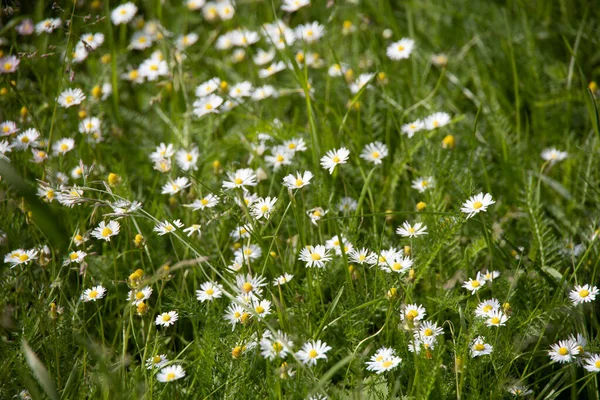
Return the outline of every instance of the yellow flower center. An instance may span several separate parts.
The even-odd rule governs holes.
[[[63,152],[68,150],[69,146],[65,143],[64,143],[60,145],[60,150],[63,151]]]
[[[76,260],[78,258],[78,254],[76,252],[72,252],[69,256],[70,260]]]
[[[21,140],[22,143],[28,143],[30,140],[28,136],[24,136]]]
[[[211,288],[210,288],[206,290],[205,293],[210,296],[214,294],[214,290]]]
[[[265,311],[264,307],[263,307],[259,305],[259,306],[256,307],[255,310],[258,314],[261,314],[265,312]]]
[[[278,162],[282,162],[284,161],[284,157],[282,155],[278,154],[276,157],[276,161]]]
[[[402,51],[406,48],[404,46],[400,45],[397,47],[398,52],[399,51]]]
[[[135,296],[137,300],[142,300],[145,296],[143,292],[137,292]]]
[[[376,151],[375,151],[371,153],[371,156],[376,159],[378,159],[380,157],[380,153]]]
[[[175,373],[171,372],[169,373],[168,373],[166,377],[167,381],[170,381],[175,379]]]
[[[307,34],[308,37],[312,37],[314,33],[312,30],[307,30],[306,34]]]
[[[432,329],[428,328],[426,328],[423,333],[426,336],[432,336],[433,334],[434,333]]]
[[[132,80],[134,80],[138,78],[139,77],[139,73],[138,70],[133,70],[129,72],[129,78]]]
[[[303,185],[304,183],[302,179],[297,179],[295,183],[297,187],[299,187]]]
[[[209,103],[205,105],[205,109],[207,110],[211,110],[213,108],[212,104]]]
[[[408,227],[408,232],[412,234],[413,233],[415,233],[415,228],[411,227],[409,229]]]
[[[318,352],[314,349],[311,349],[308,354],[309,358],[313,359],[317,357],[318,356]]]
[[[193,156],[189,153],[187,153],[186,158],[187,161],[190,162],[193,160]]]
[[[242,316],[241,315],[237,310],[233,315],[235,319],[238,319]]]
[[[393,363],[392,361],[388,360],[384,362],[383,361],[382,366],[385,368],[389,368]]]
[[[209,202],[207,199],[203,199],[200,201],[202,205],[206,206]]]
[[[295,143],[290,143],[288,146],[289,149],[295,149],[297,147]]]
[[[477,201],[473,203],[473,208],[477,210],[478,209],[479,209],[484,205],[481,202]]]
[[[478,351],[482,351],[486,348],[485,347],[483,344],[479,343],[478,343],[473,346],[474,351],[475,350]]]
[[[162,317],[162,321],[165,322],[167,322],[171,320],[171,316],[168,314],[164,314]]]
[[[150,66],[150,70],[154,71],[158,71],[158,65],[154,64]]]
[[[332,160],[335,163],[339,163],[340,161],[340,159],[337,155],[333,157]]]
[[[93,299],[97,297],[98,295],[98,291],[94,290],[93,290],[89,293],[88,297]]]
[[[272,345],[273,350],[277,353],[281,352],[283,349],[283,347],[281,343],[279,342],[274,342]]]
[[[486,313],[492,310],[493,307],[490,305],[485,305],[482,309],[482,311]]]
[[[475,288],[480,286],[480,282],[477,280],[473,280],[471,283],[472,287],[474,287]]]
[[[583,298],[585,298],[589,295],[589,291],[585,289],[583,289],[579,291],[579,296]]]
[[[22,254],[18,257],[21,262],[24,262],[28,260],[29,258],[30,257],[26,254]]]
[[[242,289],[244,293],[247,293],[253,290],[253,285],[249,282],[247,282],[243,284]]]
[[[312,253],[311,255],[311,259],[314,261],[318,261],[322,258],[320,254],[316,253]]]
[[[237,177],[234,179],[234,183],[237,185],[241,185],[243,182],[243,180],[241,178]]]
[[[4,65],[4,70],[8,71],[12,69],[13,65],[12,63],[8,62],[7,61]]]
[[[418,311],[413,309],[406,312],[406,318],[410,320],[412,320],[418,316]]]
[[[424,188],[428,186],[428,181],[425,181],[425,180],[421,182],[421,186]]]
[[[321,216],[321,212],[317,210],[313,212],[313,216],[315,217],[319,217]]]
[[[496,325],[500,323],[500,318],[496,317],[492,317],[494,318],[491,318],[490,323]]]
[[[567,348],[563,347],[561,347],[560,349],[559,347],[558,353],[563,356],[567,355],[569,352]]]
[[[65,98],[65,102],[66,104],[70,104],[74,101],[74,97],[69,95]]]
[[[599,360],[597,361],[596,361],[594,365],[595,365],[596,368],[600,368],[600,360]]]
[[[152,362],[155,364],[160,362],[161,361],[161,357],[159,356],[155,356],[154,358],[153,356]]]
[[[82,236],[78,234],[78,235],[75,236],[74,240],[77,241],[82,241],[83,239],[83,237]]]
[[[399,263],[397,262],[392,264],[392,268],[394,271],[398,271],[402,269],[402,265]]]
[[[103,237],[107,237],[111,235],[113,232],[110,228],[106,227],[102,229],[101,234]]]
[[[261,212],[264,213],[268,212],[269,211],[269,207],[267,205],[263,205],[261,208]]]

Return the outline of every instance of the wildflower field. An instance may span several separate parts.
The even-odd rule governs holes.
[[[600,231],[600,142],[597,81],[600,77],[600,16],[596,1],[247,0],[47,1],[2,1],[0,13],[0,292],[0,399],[508,399],[600,399],[599,239]]]

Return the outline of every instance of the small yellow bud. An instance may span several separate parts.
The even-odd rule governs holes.
[[[97,86],[94,86],[91,92],[93,97],[97,98],[97,99],[101,97],[102,95],[102,90],[100,86],[99,85],[95,85]]]
[[[387,291],[386,296],[388,299],[389,300],[395,299],[397,297],[398,293],[397,289],[395,288],[391,288]]]
[[[26,107],[24,105],[20,110],[20,114],[22,118],[24,118],[28,115],[28,111]]]
[[[233,244],[233,248],[236,250],[241,248],[242,246],[242,244],[238,242],[237,242]]]
[[[344,76],[347,81],[351,81],[352,80],[354,75],[354,71],[350,68],[345,71]]]
[[[596,92],[598,90],[598,86],[596,82],[595,81],[591,81],[588,86],[588,87],[592,92]]]
[[[503,304],[503,310],[505,314],[509,314],[512,313],[512,309],[510,303],[507,302]]]
[[[148,309],[148,307],[142,300],[137,306],[137,310],[136,310],[139,315],[143,315],[147,313]]]
[[[271,251],[270,254],[271,257],[275,258],[277,257],[277,253],[275,251]]]
[[[403,247],[403,249],[405,256],[410,256],[411,254],[411,247],[407,245]]]
[[[227,81],[223,81],[220,83],[220,87],[222,90],[226,90],[228,86],[228,85]]]
[[[215,171],[219,169],[221,166],[221,164],[219,160],[214,160],[212,164],[212,166]]]
[[[137,246],[135,247],[139,247],[143,244],[144,240],[144,237],[140,234],[136,234],[135,238],[134,239],[134,244]]]
[[[109,185],[111,186],[115,186],[119,184],[121,180],[121,179],[117,174],[110,172],[107,179]]]
[[[412,281],[413,279],[414,281],[415,275],[415,271],[414,269],[410,269],[408,275],[408,279]]]
[[[421,201],[422,202],[418,202],[416,206],[417,211],[423,211],[426,207],[426,203]]]
[[[78,117],[81,119],[83,119],[87,117],[87,112],[85,110],[81,109],[78,113]]]
[[[8,94],[8,89],[7,87],[3,87],[1,88],[0,89],[0,95],[4,95]]]
[[[442,147],[446,149],[454,149],[455,147],[455,139],[453,135],[448,135],[444,137],[442,141]]]
[[[93,0],[90,4],[91,8],[96,10],[100,9],[100,8],[102,4],[100,0]]]
[[[111,62],[111,54],[108,53],[101,56],[100,61],[101,63],[106,65],[107,64]]]
[[[137,277],[141,279],[142,278],[144,277],[144,271],[141,269],[137,269],[134,273]]]
[[[346,29],[350,29],[352,26],[353,25],[351,21],[347,20],[346,19],[343,23],[343,28]]]
[[[232,354],[232,358],[237,359],[241,356],[243,350],[241,346],[237,346],[233,348],[232,351],[231,356]]]

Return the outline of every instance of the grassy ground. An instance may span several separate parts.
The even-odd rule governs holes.
[[[14,121],[19,132],[3,132],[0,141],[13,146],[0,163],[0,223],[5,263],[0,266],[0,399],[29,394],[34,398],[322,398],[345,399],[412,398],[503,399],[520,395],[529,398],[599,398],[598,380],[590,356],[600,353],[598,302],[574,303],[569,297],[575,286],[589,284],[586,300],[592,300],[599,281],[597,235],[599,227],[598,116],[594,79],[599,79],[599,14],[594,1],[317,1],[290,14],[281,10],[279,1],[237,1],[232,19],[207,21],[202,10],[191,10],[182,2],[140,1],[133,21],[115,26],[110,14],[119,4],[105,1],[3,3],[0,30],[2,56],[18,55],[21,64],[11,73],[4,59],[0,76],[0,121]],[[317,20],[327,32],[313,44],[300,40],[276,50],[274,61],[284,61],[286,69],[263,79],[252,57],[273,46],[260,27],[279,18],[292,28]],[[229,88],[240,82],[273,86],[280,96],[259,101],[246,96],[234,108],[198,117],[194,112],[197,86],[215,76],[226,82],[214,93],[231,102]],[[260,197],[278,197],[269,218],[255,218],[242,190],[222,188],[230,173],[249,167],[259,176],[258,185],[245,187]],[[344,237],[338,247],[366,248],[381,265],[355,262],[351,254],[331,249],[324,269],[308,268],[300,258],[304,247],[323,245],[335,235]],[[173,155],[171,171],[158,172],[149,156],[161,142],[174,144],[174,150],[198,148],[199,158],[187,172]],[[261,37],[234,60],[234,49],[218,50],[219,37],[238,27],[257,32]],[[159,50],[168,68],[158,79],[135,83],[124,77]],[[275,170],[268,161],[274,147],[294,138],[305,140],[307,151],[297,151],[289,164]],[[401,362],[381,375],[367,369],[366,362],[382,347],[392,348]],[[450,114],[449,124],[406,136],[401,127],[440,111]],[[284,357],[264,358],[260,342],[280,330],[292,341]],[[185,371],[185,377],[162,383],[161,368],[146,369],[146,360],[162,354]],[[239,292],[248,294],[247,275],[266,278],[256,297],[270,302],[270,315],[260,317],[256,301],[245,304]],[[497,328],[474,314],[479,303],[494,297],[506,322]],[[47,18],[61,18],[52,33],[21,35],[16,32],[27,17],[35,24]],[[469,219],[460,207],[477,193],[489,193],[496,202]],[[317,339],[332,347],[312,366],[303,362],[302,345]],[[104,33],[104,41],[81,62],[74,62],[72,52],[82,52],[81,36],[90,33]],[[395,61],[385,55],[389,45],[405,37],[415,40],[411,56]],[[343,147],[351,153],[331,174],[319,164],[326,151]],[[162,236],[153,231],[158,222],[180,219],[186,228],[198,223],[201,233],[187,236],[180,227]],[[366,145],[379,140],[390,152],[378,165],[359,157]],[[289,191],[282,183],[285,176],[307,170],[315,174],[308,186]],[[558,344],[569,351],[564,364],[551,359],[552,345],[579,333],[587,342]],[[239,272],[228,269],[239,247],[253,245],[263,252],[256,260],[238,259]],[[67,88],[81,88],[87,99],[66,109],[56,100]],[[121,231],[106,242],[91,235],[101,222],[119,221]],[[196,292],[207,281],[222,285],[223,295],[212,301],[198,301]],[[428,234],[410,238],[395,233],[404,221],[425,223]],[[141,208],[121,217],[110,206],[118,200],[141,201]],[[173,194],[161,194],[163,186],[176,177],[186,177],[192,186]],[[196,211],[184,206],[213,193],[220,198],[216,207]],[[142,307],[128,300],[128,293],[149,286],[153,291]],[[38,129],[40,138],[21,151],[18,136],[30,128]],[[137,32],[146,32],[153,43],[143,50],[129,48]],[[564,160],[544,160],[540,153],[550,147],[569,153]],[[169,327],[155,325],[156,317],[175,310],[179,319]],[[88,117],[100,118],[100,127],[83,135],[78,125]],[[51,151],[62,138],[74,138],[74,148],[63,155]],[[197,32],[199,40],[185,49],[177,48],[178,36]],[[477,337],[493,348],[490,354],[473,357]],[[435,322],[444,332],[430,341],[424,321]],[[100,284],[107,292],[85,302],[83,292]],[[242,315],[233,327],[224,316],[238,303]],[[391,264],[408,256],[414,263],[397,274]],[[405,313],[408,304],[423,305],[425,318]],[[414,179],[432,177],[423,193],[411,186]],[[64,265],[74,251],[86,252],[83,261]],[[10,254],[17,249],[37,249],[19,261]],[[329,76],[329,66],[344,63],[343,76]],[[368,84],[353,93],[352,84],[368,73]],[[309,53],[318,53],[322,67],[308,66]],[[230,234],[242,225],[252,232],[239,239]],[[382,250],[396,248],[399,254],[381,262]],[[473,293],[462,285],[471,278],[481,283]],[[36,191],[49,185],[55,190],[51,200]],[[272,281],[286,272],[293,280],[279,286]],[[489,282],[477,275],[494,270],[501,274]],[[311,224],[315,207],[323,208],[321,219]],[[31,161],[41,150],[50,157],[38,163]],[[344,198],[354,199],[354,207],[339,209]],[[58,183],[57,172],[68,175],[68,182]],[[73,184],[84,192],[73,199]]]

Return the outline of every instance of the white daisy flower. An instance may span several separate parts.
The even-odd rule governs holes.
[[[381,260],[379,264],[382,270],[389,273],[393,272],[398,273],[404,273],[408,272],[411,268],[414,262],[409,256],[402,256],[399,254],[395,254],[388,257],[384,257],[386,261],[382,263]],[[382,258],[382,256],[379,257]]]
[[[273,360],[280,357],[282,359],[286,357],[288,353],[292,352],[293,343],[284,332],[278,331],[274,334],[267,330],[259,343],[261,350],[261,355],[268,360]]]
[[[386,145],[380,142],[374,142],[367,145],[361,153],[360,157],[369,162],[371,162],[376,165],[382,164],[382,159],[388,155],[388,149]]]
[[[338,149],[334,149],[327,152],[325,156],[322,157],[320,161],[321,165],[324,169],[328,169],[330,174],[332,174],[336,166],[340,164],[345,164],[349,157],[350,151],[344,147]]]
[[[198,148],[194,147],[189,151],[183,149],[179,150],[176,154],[176,160],[179,167],[184,171],[195,171],[198,169],[197,164],[199,157],[199,153]]]
[[[349,240],[342,236],[335,235],[330,239],[326,241],[325,247],[329,250],[333,249],[337,255],[342,255],[342,243],[344,247],[344,253],[348,253],[353,250],[353,245],[349,241]]]
[[[309,185],[312,178],[313,178],[313,174],[309,171],[304,171],[304,173],[296,172],[296,176],[290,174],[283,178],[283,185],[289,189],[298,189],[303,187]]]
[[[580,305],[578,304],[594,301],[600,290],[597,287],[586,284],[582,286],[579,285],[575,285],[574,289],[569,293],[569,297],[574,305]]]
[[[486,324],[489,327],[494,327],[505,326],[505,324],[508,319],[508,317],[500,310],[492,310],[487,317]]]
[[[270,196],[265,198],[261,198],[255,203],[253,205],[250,211],[253,217],[257,219],[266,218],[264,219],[269,219],[272,212],[277,201],[276,197],[271,198]]]
[[[201,225],[199,224],[193,224],[186,228],[182,231],[187,234],[188,237],[193,235],[194,233],[198,233],[200,236],[201,230]]]
[[[200,290],[196,290],[196,295],[197,299],[201,302],[209,301],[213,301],[215,299],[221,298],[223,293],[223,289],[222,285],[208,281],[210,282],[205,282],[201,285]]]
[[[435,181],[433,177],[429,176],[430,177],[424,177],[418,178],[412,181],[411,187],[421,193],[425,192],[425,191],[434,187],[435,187]]]
[[[158,355],[148,358],[145,365],[147,369],[151,369],[156,368],[158,369],[163,367],[169,361],[166,355],[164,354],[160,354],[162,355]]]
[[[553,362],[564,363],[570,362],[574,360],[575,356],[579,354],[579,349],[577,343],[570,340],[562,340],[555,344],[551,345],[551,350],[548,351],[550,357]]]
[[[461,210],[464,213],[468,214],[466,218],[470,218],[479,213],[487,211],[487,207],[495,203],[490,194],[488,193],[484,194],[480,192],[479,194],[472,196],[462,205]]]
[[[178,313],[175,311],[170,311],[157,315],[157,316],[155,320],[155,324],[158,325],[166,327],[173,325],[178,319]]]
[[[150,159],[153,161],[168,159],[172,157],[175,153],[174,147],[173,144],[169,144],[161,143],[160,144],[153,153],[150,154]]]
[[[292,280],[294,276],[294,275],[286,273],[285,273],[274,279],[273,284],[273,285],[277,286],[278,285],[280,286],[285,284]]]
[[[219,204],[219,197],[212,194],[209,194],[201,199],[196,199],[193,203],[184,205],[186,207],[192,208],[192,211],[205,210],[203,209],[212,208]]]
[[[482,288],[485,283],[485,279],[484,278],[480,272],[478,272],[476,278],[474,279],[469,278],[469,280],[465,282],[464,281],[463,287],[472,292],[470,293],[473,294],[477,291]]]
[[[4,262],[10,264],[12,264],[11,267],[12,268],[18,265],[27,265],[37,257],[38,251],[34,249],[27,250],[21,249],[16,250],[12,251],[5,255]]]
[[[328,213],[328,210],[324,210],[320,207],[314,207],[316,208],[309,209],[306,213],[310,219],[312,224],[316,226],[318,221],[324,216]]]
[[[94,238],[101,239],[106,241],[110,241],[112,236],[116,236],[120,231],[120,225],[118,221],[110,221],[107,223],[101,221],[98,227],[97,227],[91,232],[91,236],[96,237]]]
[[[397,228],[396,233],[397,234],[403,237],[408,237],[413,238],[422,235],[428,235],[427,228],[424,224],[419,222],[415,223],[413,227],[408,221],[405,221],[402,226]]]
[[[390,348],[382,347],[366,362],[367,370],[374,371],[377,375],[395,368],[401,363],[402,359],[396,355],[394,350]]]
[[[471,357],[474,358],[480,356],[487,355],[491,354],[493,350],[493,346],[489,344],[485,343],[483,336],[479,336],[473,340],[470,346]]]
[[[400,40],[389,45],[386,51],[387,56],[393,60],[398,60],[405,59],[409,58],[413,50],[414,46],[414,40],[409,38],[404,38]]]
[[[284,62],[280,61],[279,62],[275,62],[273,63],[268,67],[264,69],[260,69],[258,73],[259,77],[259,78],[263,79],[271,76],[277,73],[286,69],[286,65]]]
[[[555,148],[550,148],[542,151],[541,156],[544,160],[552,164],[563,160],[567,158],[569,153],[558,150]]]
[[[93,287],[90,289],[86,289],[82,295],[81,296],[81,300],[85,302],[94,301],[94,302],[104,297],[106,293],[106,289],[103,286],[100,285]]]
[[[401,127],[401,132],[406,135],[409,137],[407,138],[411,138],[415,135],[414,134],[424,129],[425,129],[425,125],[423,121],[419,119],[419,120],[414,121],[406,124]]]
[[[261,319],[265,317],[270,314],[271,314],[271,305],[272,303],[268,300],[264,300],[266,299],[260,300],[255,298],[252,302],[252,307],[257,315],[258,318]]]
[[[157,232],[159,236],[162,236],[168,233],[172,233],[176,231],[177,228],[182,228],[184,225],[178,218],[171,223],[170,221],[166,220],[162,222],[158,222],[154,228],[153,231]]]
[[[160,60],[156,58],[150,58],[143,61],[139,68],[139,72],[140,76],[150,81],[154,81],[163,76],[168,76],[169,72],[168,66],[165,60]]]
[[[323,245],[311,246],[310,245],[303,248],[300,253],[299,260],[306,262],[306,267],[309,268],[311,267],[324,268],[326,263],[332,260],[329,251]]]
[[[72,89],[70,88],[65,90],[61,93],[57,99],[57,101],[63,108],[68,108],[72,106],[81,104],[86,97],[82,90],[78,88]]]
[[[191,186],[191,183],[187,177],[178,177],[177,179],[171,180],[162,187],[162,194],[173,195],[190,186]]]
[[[267,51],[266,51],[262,49],[258,49],[253,57],[253,61],[257,66],[261,66],[266,64],[270,62],[274,59],[276,53],[275,49],[272,48]]]
[[[482,272],[483,277],[486,282],[491,282],[495,279],[499,277],[502,274],[498,271],[492,271],[486,270],[483,274]]]
[[[432,114],[424,119],[425,129],[431,130],[445,126],[449,124],[451,120],[450,115],[444,112],[440,112]]]
[[[483,318],[490,318],[491,314],[495,311],[499,311],[501,306],[499,301],[494,298],[480,302],[475,311],[475,316]]]
[[[153,292],[153,290],[150,286],[146,286],[140,290],[134,290],[130,291],[128,295],[128,299],[132,304],[136,306],[150,298]]]
[[[363,248],[359,250],[354,249],[349,252],[348,254],[348,258],[350,262],[355,263],[361,265],[365,263],[366,263],[370,253],[370,250],[366,248]]]
[[[12,145],[15,149],[20,150],[26,150],[30,147],[37,147],[39,143],[38,142],[38,138],[40,137],[40,133],[34,128],[29,128],[23,132],[18,135],[14,140]]]
[[[75,144],[75,143],[74,139],[70,138],[62,138],[54,143],[52,147],[53,149],[54,154],[63,155],[70,151],[74,148]]]
[[[402,321],[406,320],[411,321],[418,321],[422,320],[425,316],[426,312],[425,308],[421,305],[415,304],[409,304],[404,306],[402,312],[400,316]]]
[[[310,0],[283,0],[283,2],[281,6],[281,10],[285,12],[291,13],[294,12],[303,7],[310,5]]]
[[[114,25],[117,25],[129,23],[133,18],[137,12],[137,6],[131,2],[127,2],[117,7],[111,11],[111,20]]]
[[[201,84],[196,88],[195,93],[197,97],[205,97],[213,93],[218,90],[221,84],[221,81],[217,76],[206,81]]]
[[[229,96],[232,98],[237,99],[245,97],[250,97],[252,93],[252,85],[249,81],[245,81],[236,84],[231,87],[229,91]]]
[[[582,366],[589,372],[597,373],[600,372],[600,354],[592,354],[585,360],[585,364]]]
[[[301,138],[294,138],[284,142],[283,145],[285,147],[289,150],[295,152],[302,152],[307,150],[306,142]]]
[[[265,162],[270,166],[276,171],[282,166],[291,164],[295,153],[291,151],[286,147],[282,146],[276,146],[271,149],[272,155],[265,156]]]
[[[246,186],[257,186],[257,178],[255,172],[251,169],[245,168],[243,169],[239,169],[234,173],[227,172],[227,175],[230,181],[224,181],[222,185],[225,189],[242,188]]]
[[[179,365],[172,365],[162,369],[156,376],[156,379],[160,382],[169,382],[183,378],[186,374],[184,369]]]
[[[314,22],[301,25],[295,28],[294,31],[295,35],[298,40],[302,40],[308,43],[312,43],[318,40],[325,35],[325,27],[314,20]]]
[[[301,350],[296,353],[296,355],[300,361],[304,364],[311,365],[317,365],[317,360],[322,359],[327,360],[326,353],[332,348],[320,340],[315,341],[306,342],[302,347]]]
[[[211,94],[200,98],[193,103],[194,110],[193,111],[195,115],[199,118],[207,114],[212,113],[218,113],[221,111],[217,108],[223,104],[224,100],[223,98],[215,94]]]
[[[64,266],[68,265],[72,263],[78,263],[78,264],[84,261],[84,260],[87,255],[87,253],[83,251],[71,251],[63,263]]]

